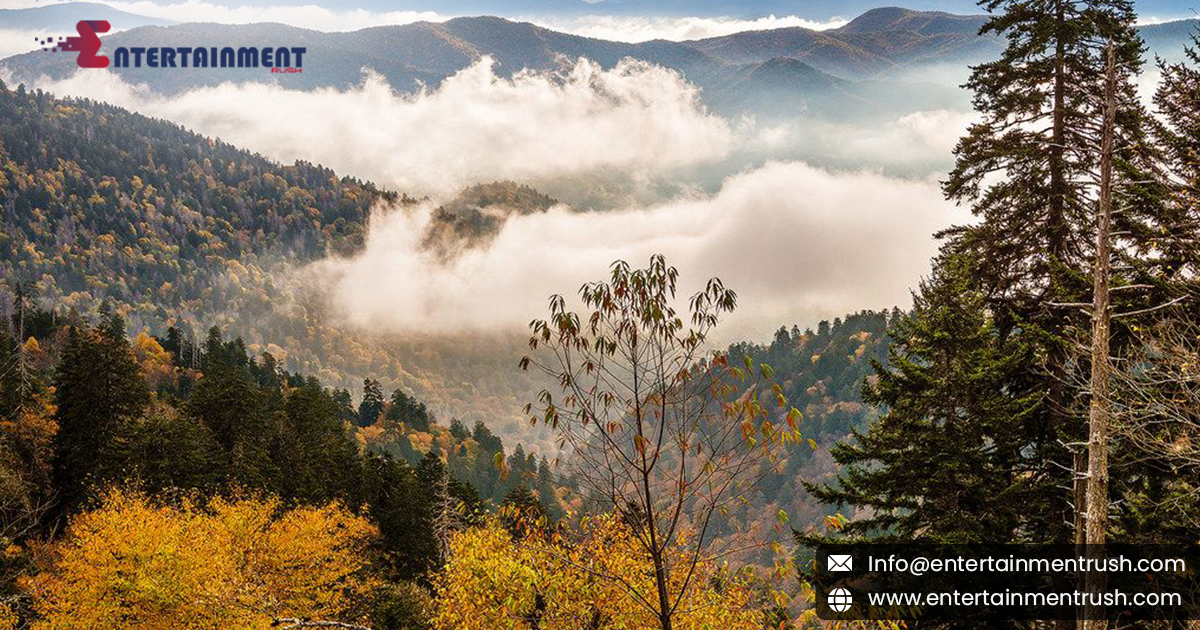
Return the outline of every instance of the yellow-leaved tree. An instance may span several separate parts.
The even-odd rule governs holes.
[[[439,630],[641,630],[658,625],[658,618],[649,602],[637,599],[654,596],[656,575],[652,561],[634,539],[635,533],[615,515],[586,518],[576,532],[564,528],[551,532],[536,528],[515,538],[495,518],[483,526],[457,533],[452,540],[449,561],[436,582],[435,627]],[[676,563],[667,580],[682,594],[673,627],[680,630],[763,628],[764,612],[746,575],[729,573],[723,566],[702,560],[698,563]],[[686,536],[668,553],[682,556],[688,553]]]
[[[119,489],[108,492],[98,509],[73,517],[64,539],[53,547],[52,565],[23,583],[40,618],[32,628],[73,630],[231,628],[250,630],[302,626],[314,620],[343,620],[343,627],[354,627],[357,610],[373,583],[368,573],[367,546],[378,532],[372,524],[335,503],[320,507],[284,509],[278,500],[260,498],[183,500],[169,506],[139,494]]]

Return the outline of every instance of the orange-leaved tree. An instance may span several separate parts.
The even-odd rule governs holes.
[[[367,547],[377,532],[371,523],[337,505],[284,509],[278,500],[260,498],[216,499],[206,502],[183,499],[172,505],[158,502],[138,493],[116,489],[105,495],[99,508],[73,517],[64,539],[52,547],[52,566],[24,582],[38,616],[34,629],[108,630],[114,628],[153,630],[201,628],[265,629],[275,627],[295,627],[312,620],[344,620],[344,627],[355,627],[356,608],[373,584],[368,572]]]
[[[438,630],[533,630],[642,629],[657,626],[659,616],[640,599],[638,593],[654,593],[655,570],[631,527],[613,514],[584,518],[578,530],[559,529],[552,532],[536,528],[515,539],[498,519],[454,535],[446,570],[438,576],[435,625]],[[673,616],[674,627],[680,630],[719,628],[762,628],[764,617],[748,575],[729,573],[724,566],[703,560],[697,563],[673,562],[667,579],[672,590],[680,595],[680,604]],[[689,556],[687,537],[682,537],[665,553],[676,559]]]
[[[609,281],[585,284],[579,291],[585,311],[582,316],[569,309],[566,298],[551,296],[549,319],[531,322],[530,354],[519,365],[541,372],[553,382],[557,391],[542,390],[537,403],[526,407],[531,422],[544,422],[558,431],[583,493],[630,524],[629,536],[649,561],[650,583],[633,583],[616,573],[602,574],[648,612],[660,630],[672,630],[686,606],[690,586],[702,564],[727,557],[744,546],[729,516],[793,444],[800,443],[800,412],[789,405],[779,385],[772,383],[770,366],[732,361],[723,353],[711,351],[706,344],[708,334],[736,304],[736,295],[715,277],[690,298],[686,314],[675,311],[678,272],[656,255],[645,269],[632,269],[622,260],[612,265]],[[686,555],[671,554],[683,536],[690,537]]]

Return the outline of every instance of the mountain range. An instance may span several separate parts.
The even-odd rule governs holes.
[[[104,4],[85,2],[72,2],[20,9],[0,9],[0,28],[18,30],[74,33],[77,22],[82,19],[108,21],[114,30],[124,30],[138,26],[171,24],[169,20],[158,19],[119,10]]]
[[[963,98],[953,82],[926,80],[923,70],[937,65],[963,71],[967,65],[995,57],[1003,43],[995,36],[977,34],[986,17],[894,8],[871,9],[840,28],[822,31],[798,27],[743,32],[722,37],[680,42],[661,40],[632,44],[566,34],[529,23],[488,16],[367,28],[350,32],[324,32],[277,24],[229,25],[202,23],[139,27],[105,36],[105,49],[138,46],[256,46],[271,42],[308,48],[303,74],[269,74],[263,69],[195,68],[166,71],[149,68],[111,69],[131,83],[143,83],[165,95],[226,82],[275,82],[298,89],[349,88],[362,82],[364,68],[381,74],[396,91],[411,92],[433,85],[485,57],[493,60],[496,73],[507,76],[524,69],[554,71],[584,57],[608,68],[629,57],[674,69],[700,88],[707,105],[723,114],[792,115],[799,111],[850,118],[945,106]],[[42,77],[61,80],[78,70],[72,56],[34,51],[0,61],[0,70],[11,81],[31,83]],[[1153,52],[1172,58],[1180,54],[1196,24],[1195,20],[1142,27]]]

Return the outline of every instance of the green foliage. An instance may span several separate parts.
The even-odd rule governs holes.
[[[974,270],[962,259],[941,259],[932,278],[922,283],[912,314],[893,323],[887,365],[873,361],[876,377],[864,387],[864,401],[884,408],[884,414],[866,430],[855,430],[850,440],[833,448],[833,456],[843,468],[840,482],[831,486],[808,484],[809,491],[825,503],[869,508],[868,515],[845,526],[845,534],[887,539],[966,543],[1014,539],[1047,512],[1036,504],[1051,479],[1045,478],[1042,463],[1030,457],[1027,433],[1038,409],[1039,394],[1022,381],[1022,372],[1032,357],[1031,346],[1020,334],[1002,335],[986,308],[984,296],[970,284]]]
[[[144,415],[128,418],[117,427],[109,442],[100,447],[100,462],[97,477],[101,485],[133,480],[141,491],[153,494],[165,493],[178,489],[198,489],[212,491],[221,480],[221,452],[210,431],[201,421],[170,406],[160,403],[151,406]]]
[[[370,517],[380,528],[382,555],[393,578],[410,580],[420,578],[436,565],[438,551],[433,536],[431,518],[432,488],[421,484],[414,470],[403,461],[398,462],[385,455],[368,455],[364,463],[365,469],[370,473],[365,477]]]
[[[1196,260],[1194,202],[1173,208],[1160,175],[1161,154],[1148,132],[1152,126],[1137,97],[1134,76],[1140,70],[1142,46],[1135,33],[1133,5],[1126,0],[1045,3],[1034,0],[988,0],[982,4],[994,13],[984,30],[1004,36],[1008,46],[998,60],[975,67],[969,83],[981,119],[956,146],[956,166],[943,188],[949,200],[969,205],[980,221],[943,232],[944,245],[931,280],[920,286],[915,317],[895,327],[891,366],[880,365],[865,398],[886,410],[880,422],[833,451],[836,459],[847,467],[838,483],[812,488],[822,499],[863,511],[845,527],[849,534],[959,541],[1072,541],[1075,517],[1069,444],[1081,444],[1089,395],[1084,384],[1090,358],[1072,349],[1086,341],[1091,322],[1080,305],[1090,303],[1096,193],[1093,182],[1099,158],[1095,131],[1101,122],[1105,48],[1112,44],[1117,61],[1115,188],[1120,210],[1113,219],[1121,240],[1114,253],[1114,312],[1141,314],[1114,320],[1113,347],[1118,352],[1136,342],[1136,329],[1170,312],[1154,309],[1177,295]],[[1110,473],[1113,489],[1141,485],[1156,474],[1126,458],[1116,443]],[[1129,509],[1127,501],[1116,503],[1116,511]]]
[[[413,431],[426,432],[430,430],[433,419],[425,404],[401,390],[397,389],[392,394],[390,400],[391,404],[387,411],[386,418],[388,422],[405,425]]]
[[[274,413],[276,431],[271,448],[272,460],[281,472],[277,492],[282,497],[320,503],[339,498],[356,503],[360,495],[359,483],[363,474],[357,447],[339,418],[337,403],[315,378],[308,378],[301,386],[287,390],[283,395],[282,408]]]
[[[210,369],[197,383],[185,406],[186,411],[205,425],[220,448],[223,477],[248,488],[262,488],[278,477],[280,472],[270,457],[271,415],[265,404],[262,391],[246,369],[234,366],[225,366],[217,359],[205,359]]]
[[[62,358],[54,378],[58,428],[55,449],[54,479],[61,511],[77,508],[87,497],[88,487],[98,472],[101,449],[108,444],[122,423],[140,416],[150,402],[149,389],[134,359],[120,316],[109,314],[97,329],[81,323],[71,325]]]
[[[369,426],[375,423],[383,411],[384,403],[382,391],[379,381],[372,379],[365,379],[363,383],[363,397],[358,409],[358,426]]]
[[[388,583],[377,590],[373,598],[370,617],[371,627],[377,630],[432,630],[431,618],[433,605],[430,593],[422,586],[409,582]]]

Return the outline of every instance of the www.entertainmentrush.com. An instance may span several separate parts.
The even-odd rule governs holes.
[[[965,607],[984,606],[999,607],[1032,606],[1052,607],[1069,606],[1077,607],[1090,606],[1178,606],[1183,602],[1180,593],[1126,593],[1119,591],[1092,593],[1075,591],[1042,593],[1014,592],[954,592],[946,593],[900,593],[888,592],[867,594],[868,603],[874,607],[917,606],[944,606]]]

